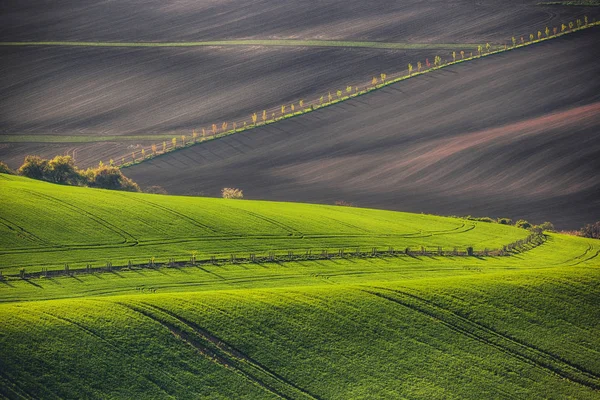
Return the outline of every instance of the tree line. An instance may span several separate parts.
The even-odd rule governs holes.
[[[23,164],[15,171],[11,169],[4,163],[0,161],[0,173],[16,174],[30,178],[64,185],[83,186],[106,189],[139,192],[140,188],[134,181],[124,175],[119,168],[113,165],[104,165],[101,161],[96,168],[79,169],[75,164],[72,156],[57,156],[51,159],[45,159],[39,156],[33,155],[28,155],[25,159]]]

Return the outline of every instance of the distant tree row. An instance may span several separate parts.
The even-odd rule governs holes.
[[[18,174],[30,178],[60,184],[128,191],[138,192],[140,189],[136,183],[124,175],[119,168],[111,165],[104,165],[101,161],[97,168],[89,168],[85,170],[81,170],[76,167],[72,156],[57,156],[52,159],[44,159],[38,156],[31,155],[26,157],[24,163],[17,171]]]
[[[121,166],[133,164],[183,147],[207,140],[210,136],[225,135],[272,122],[317,109],[382,86],[390,82],[385,72],[371,78],[370,84],[360,85],[361,91],[358,86],[349,85],[343,90],[331,91],[312,102],[308,104],[302,99],[295,103],[285,104],[273,109],[260,111],[251,113],[248,120],[238,123],[223,122],[218,124],[213,123],[210,128],[202,128],[201,136],[194,130],[190,136],[173,137],[170,141],[170,147],[167,141],[162,142],[162,150],[154,143],[150,148],[132,152],[130,157],[121,157]],[[467,54],[464,50],[454,51],[448,55],[448,59],[444,59],[439,55],[434,56],[432,64],[428,57],[423,62],[419,60],[416,64],[408,63],[408,77],[412,76],[415,72],[419,73],[454,62],[488,54],[498,50],[509,50],[509,44],[494,44],[477,45],[477,53],[471,52]],[[546,26],[544,30],[529,34],[529,43],[551,37],[551,33],[555,36],[566,31],[589,25],[588,17],[584,15],[583,20],[578,19],[551,29]],[[513,48],[526,43],[526,36],[513,36],[510,40]]]

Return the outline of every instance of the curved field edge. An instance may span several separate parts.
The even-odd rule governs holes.
[[[287,39],[281,40],[267,39],[265,40],[253,39],[247,40],[233,40],[211,41],[185,42],[96,42],[64,41],[43,41],[21,42],[0,42],[0,46],[63,46],[102,47],[188,47],[223,46],[265,46],[288,47],[340,47],[363,48],[407,50],[418,49],[433,49],[437,50],[450,49],[461,47],[467,49],[475,49],[482,44],[474,43],[414,43],[380,42],[346,41],[324,40],[305,40]]]
[[[167,148],[163,147],[162,152],[160,143],[139,150],[140,157],[133,156],[133,161],[123,162],[126,156],[116,158],[115,164],[121,168],[127,168],[158,157],[193,146],[239,133],[248,131],[313,112],[323,108],[333,106],[387,87],[402,81],[455,65],[506,52],[523,48],[591,28],[600,26],[600,20],[585,25],[560,32],[524,42],[515,41],[513,46],[501,46],[495,50],[491,48],[486,51],[484,45],[477,45],[482,51],[478,54],[473,55],[450,61],[442,62],[428,66],[421,71],[414,72],[414,68],[406,76],[406,72],[397,72],[389,75],[381,74],[381,80],[374,78],[377,83],[364,85],[351,92],[339,90],[335,98],[330,90],[328,100],[324,96],[308,101],[300,100],[298,112],[292,108],[288,114],[286,110],[287,105],[280,109],[279,107],[259,110],[253,115],[249,121],[237,121],[229,131],[224,124],[225,130],[219,133],[218,128],[221,124],[213,124],[212,133],[210,128],[202,128],[202,132],[208,131],[208,136],[203,133],[202,137],[192,136],[190,141],[186,141],[186,136],[181,136],[182,144],[178,143],[179,136],[173,136],[173,145]],[[258,113],[263,115],[262,124],[259,120]]]
[[[2,392],[5,396],[43,398],[82,396],[89,398],[121,397],[190,398],[201,396],[220,398],[406,398],[490,398],[527,397],[597,399],[600,371],[598,352],[598,264],[589,262],[575,266],[444,277],[423,274],[420,279],[390,279],[314,286],[177,293],[142,293],[109,297],[0,304]]]
[[[508,279],[525,271],[544,274],[548,270],[559,271],[600,266],[600,242],[556,234],[549,234],[545,243],[526,252],[508,257],[441,257],[433,255],[391,256],[318,260],[244,263],[230,263],[224,262],[183,267],[165,267],[158,269],[141,269],[137,268],[114,270],[68,276],[52,276],[23,279],[17,278],[6,278],[0,282],[0,303],[68,298],[101,297],[123,295],[160,294],[179,292],[210,292],[224,290],[259,288],[284,288],[321,286],[325,285],[332,288],[342,285],[373,284],[381,285],[387,282],[453,278],[471,276],[489,279],[502,276]]]
[[[36,273],[41,268],[57,269],[69,264],[70,268],[84,268],[88,265],[101,266],[109,262],[119,265],[173,261],[189,261],[192,256],[200,260],[214,255],[228,257],[232,254],[247,256],[251,253],[319,251],[341,249],[369,251],[373,248],[403,250],[407,247],[417,250],[422,246],[452,250],[456,247],[463,251],[470,246],[477,250],[496,249],[527,237],[530,232],[510,226],[447,217],[335,206],[142,194],[57,185],[9,175],[0,175],[0,196],[3,206],[0,212],[0,248],[2,272],[16,274],[22,267]]]

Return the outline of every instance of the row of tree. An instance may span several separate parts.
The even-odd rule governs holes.
[[[220,134],[234,133],[241,129],[258,126],[262,122],[263,126],[269,122],[284,118],[288,116],[309,111],[320,107],[329,105],[346,97],[359,93],[359,86],[348,85],[346,89],[327,93],[309,104],[306,104],[304,100],[300,100],[296,103],[281,105],[279,109],[265,110],[252,113],[249,120],[238,123],[225,122],[218,124],[214,124],[209,128],[202,128],[201,136],[194,130],[190,138],[183,135],[179,137],[173,137],[169,147],[165,140],[160,147],[154,143],[148,150],[144,149],[138,152],[131,152],[131,160],[122,157],[121,164],[133,163],[189,145],[197,143],[199,138],[201,142],[210,137],[214,137]],[[432,64],[428,58],[423,62],[419,61],[415,65],[408,63],[408,76],[412,76],[415,71],[419,73],[433,67],[439,67],[448,63],[448,59],[442,60],[442,56],[436,55]],[[588,17],[584,16],[583,20],[579,19],[560,26],[560,33],[589,25]],[[386,84],[388,75],[382,72],[379,77],[373,77],[370,84],[360,86],[363,90],[373,88]],[[537,40],[541,40],[545,36],[549,38],[552,32],[555,37],[559,32],[559,28],[555,27],[551,30],[547,26],[544,31],[537,31]],[[480,56],[491,53],[495,46],[489,43],[478,45],[476,54]],[[451,54],[452,61],[463,60],[467,57],[475,57],[473,52],[467,53],[462,50],[458,52],[454,50]],[[519,41],[516,37],[511,37],[512,47],[516,47]],[[508,49],[508,44],[497,46],[496,50]],[[535,41],[536,35],[530,33],[529,42]],[[527,38],[520,36],[520,44],[525,44]]]

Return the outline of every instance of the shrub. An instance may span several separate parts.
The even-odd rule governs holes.
[[[466,218],[466,219],[474,221],[484,222],[491,223],[495,222],[492,218],[488,217],[470,217],[470,216]]]
[[[80,183],[83,177],[79,173],[74,163],[74,160],[69,156],[56,156],[56,157],[48,161],[46,173],[46,180],[54,183],[76,185]]]
[[[547,221],[535,227],[538,228],[542,230],[543,231],[555,231],[555,229],[554,225],[550,222]]]
[[[15,175],[17,173],[9,167],[8,166],[7,164],[1,161],[0,162],[0,173],[7,174]]]
[[[498,224],[509,225],[512,223],[512,220],[508,218],[498,218],[497,221]]]
[[[18,169],[18,173],[23,176],[28,177],[34,179],[42,180],[46,180],[48,172],[48,160],[42,159],[41,157],[29,155],[25,159],[23,165]]]
[[[108,166],[100,166],[98,168],[86,171],[88,181],[88,185],[91,187],[115,190],[119,190],[135,192],[141,191],[138,185],[130,179],[123,175],[119,168]]]
[[[588,224],[583,227],[580,231],[580,236],[590,238],[600,239],[600,221],[599,221],[592,224]]]
[[[147,187],[144,191],[145,193],[154,194],[161,194],[165,195],[169,193],[162,187],[158,185],[154,185],[154,186]]]
[[[533,226],[528,221],[521,219],[515,223],[515,225],[516,227],[524,229],[529,229]]]
[[[337,202],[336,200],[334,204],[337,206],[354,207],[354,205],[352,203],[344,201],[345,200],[338,200]]]
[[[226,199],[243,199],[243,192],[241,189],[231,188],[223,188],[222,191],[222,197]]]

